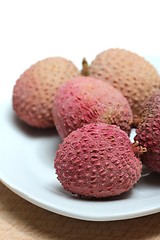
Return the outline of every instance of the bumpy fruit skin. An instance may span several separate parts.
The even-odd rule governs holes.
[[[115,196],[128,191],[140,179],[142,166],[141,162],[134,154],[132,150],[131,143],[126,133],[117,126],[100,123],[91,123],[80,128],[68,135],[60,145],[57,152],[54,164],[58,178],[58,179],[66,190],[81,196],[101,198]]]
[[[33,65],[23,73],[17,81],[14,87],[13,92],[13,107],[15,111],[19,118],[28,124],[35,127],[44,128],[53,127],[54,125],[52,114],[52,106],[55,94],[60,85],[64,83],[73,77],[79,75],[79,71],[72,62],[64,58],[58,57],[51,57],[38,62]]]
[[[137,136],[136,134],[135,140],[139,142],[139,144],[147,148],[147,152],[142,155],[141,157],[144,164],[154,171],[160,172],[160,91],[156,91],[147,99],[146,103],[141,115],[141,122],[140,122],[137,130],[136,131]]]
[[[130,132],[130,126],[132,122],[132,112],[128,102],[126,98],[117,90],[112,86],[106,82],[102,81],[89,77],[76,77],[60,87],[56,94],[55,99],[53,106],[53,116],[56,127],[61,138],[65,137],[71,132],[76,129],[81,127],[86,124],[100,122],[119,125],[122,129],[128,133]]]
[[[109,49],[98,54],[91,64],[89,71],[91,76],[102,79],[112,84],[116,88],[121,91],[128,100],[133,112],[134,119],[134,123],[135,127],[138,124],[141,110],[144,106],[145,101],[156,89],[160,89],[160,79],[159,75],[154,67],[147,61],[142,57],[132,52],[128,51],[124,49],[120,49],[116,48],[117,49]]]
[[[147,151],[149,152],[144,153],[141,157],[143,164],[145,165],[151,170],[155,172],[156,172],[160,173],[160,153],[156,153],[151,151]]]

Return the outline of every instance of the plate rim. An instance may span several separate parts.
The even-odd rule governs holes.
[[[151,209],[141,211],[134,213],[130,213],[123,215],[119,214],[119,215],[108,216],[102,217],[89,217],[81,215],[77,215],[77,214],[72,212],[72,213],[58,209],[55,207],[48,206],[48,205],[43,202],[41,202],[25,193],[21,191],[17,188],[10,185],[7,181],[1,180],[2,184],[3,184],[14,193],[23,199],[27,201],[36,206],[51,212],[57,214],[67,217],[81,220],[88,221],[99,221],[97,222],[104,221],[115,221],[131,219],[142,217],[158,213],[160,212],[160,207],[158,207]]]

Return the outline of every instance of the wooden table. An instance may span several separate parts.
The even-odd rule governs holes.
[[[130,240],[160,240],[160,213],[134,219],[120,221],[100,222],[95,222],[78,220],[58,215],[40,208],[21,198],[0,183],[0,240],[70,240]]]

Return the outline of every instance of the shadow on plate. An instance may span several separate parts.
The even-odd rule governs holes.
[[[8,114],[9,118],[13,123],[15,127],[19,129],[20,131],[24,131],[23,132],[31,137],[45,137],[54,136],[58,136],[58,135],[57,131],[55,127],[51,128],[42,129],[38,128],[32,127],[28,125],[18,118],[16,115],[13,111],[10,111]]]
[[[95,202],[99,202],[114,201],[118,201],[123,200],[129,198],[131,198],[132,193],[132,189],[131,188],[128,192],[120,194],[119,196],[115,196],[106,198],[99,198],[98,200],[98,198],[78,196],[77,194],[71,193],[67,191],[59,184],[56,185],[56,187],[53,183],[52,186],[50,183],[50,187],[49,189],[50,191],[55,193],[56,191],[56,194],[61,196],[62,197],[66,199],[71,199],[79,201]]]
[[[29,138],[35,140],[41,140],[35,143],[37,143],[37,145],[35,145],[40,147],[34,149],[37,151],[37,156],[41,162],[41,159],[45,164],[45,166],[47,161],[48,166],[52,166],[53,164],[53,159],[55,158],[55,154],[57,150],[58,146],[61,142],[61,140],[59,136],[55,127],[51,128],[42,129],[38,128],[32,127],[28,125],[24,122],[18,118],[16,114],[10,106],[8,110],[7,108],[7,114],[5,114],[5,117],[7,121],[8,121],[11,128],[16,130],[16,131],[25,135]]]
[[[140,180],[138,180],[142,183],[140,184],[145,184],[145,185],[153,187],[153,186],[157,188],[159,188],[160,186],[160,174],[155,172],[150,171],[147,167],[143,168],[145,169],[145,172],[142,173],[142,176]]]

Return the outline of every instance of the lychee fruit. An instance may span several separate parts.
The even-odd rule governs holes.
[[[127,50],[123,49],[113,48],[114,49],[109,49],[98,54],[91,64],[89,70],[90,76],[102,79],[110,83],[117,89],[121,91],[126,98],[127,98],[133,112],[133,118],[134,126],[138,125],[141,110],[144,106],[145,101],[156,89],[160,89],[160,78],[158,73],[154,67],[146,60],[142,57],[137,54]],[[87,70],[84,71],[87,72]]]
[[[66,190],[79,196],[100,198],[104,198],[118,195],[125,192],[129,191],[137,182],[141,176],[142,163],[135,155],[132,149],[132,145],[127,134],[115,125],[110,125],[102,123],[90,123],[76,130],[69,134],[59,146],[54,163],[54,165],[58,179],[62,185]]]
[[[140,122],[136,131],[135,141],[139,142],[140,145],[146,147],[147,151],[147,152],[141,155],[142,162],[152,170],[158,172],[160,172],[160,91],[156,90],[147,100],[144,109],[142,110],[141,117],[141,122]]]
[[[93,123],[101,122],[111,124],[119,125],[122,129],[128,133],[130,132],[131,125],[132,121],[132,112],[128,102],[126,98],[121,93],[108,83],[103,81],[98,80],[94,78],[81,76],[74,78],[66,83],[60,87],[55,96],[55,100],[53,106],[53,116],[56,128],[59,134],[62,139],[67,136],[71,132],[79,128],[86,124]]]
[[[79,72],[75,65],[70,61],[64,58],[58,57],[52,57],[39,61],[33,65],[23,73],[17,81],[14,87],[13,92],[13,107],[18,117],[25,122],[30,125],[34,127],[43,128],[53,127],[54,125],[52,114],[52,105],[54,100],[54,96],[59,86],[67,81],[71,78],[79,75]]]

